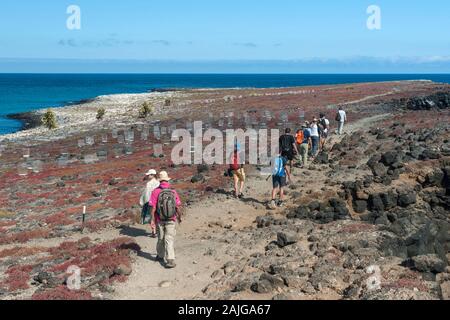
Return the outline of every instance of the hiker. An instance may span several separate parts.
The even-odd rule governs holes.
[[[311,156],[313,159],[317,156],[319,149],[320,137],[319,133],[318,120],[317,118],[314,118],[312,122],[310,127],[311,137],[311,143],[312,145]]]
[[[292,161],[293,161],[296,154],[298,154],[298,151],[295,138],[291,135],[291,129],[287,128],[284,135],[282,135],[279,139],[279,148],[282,156],[286,158],[289,163],[289,165],[292,169]]]
[[[240,145],[237,143],[235,143],[233,152],[231,153],[230,160],[230,167],[229,171],[234,180],[234,190],[236,198],[243,198],[243,192],[245,184],[246,179],[246,175],[244,165],[241,161],[240,149]]]
[[[330,121],[326,118],[325,114],[321,113],[318,125],[319,126],[320,144],[320,150],[323,151],[327,140],[329,135]]]
[[[290,170],[287,165],[289,160],[283,156],[280,151],[280,153],[277,157],[273,159],[271,163],[273,168],[272,169],[272,183],[273,187],[272,192],[272,199],[269,205],[269,209],[275,209],[275,207],[282,207],[284,199],[284,189],[291,180]],[[276,201],[277,195],[279,195],[279,199],[280,200]]]
[[[158,238],[157,247],[157,260],[160,262],[165,263],[165,267],[169,269],[176,267],[175,258],[174,244],[176,233],[176,222],[182,223],[181,204],[181,200],[176,190],[172,189],[170,183],[170,179],[166,171],[161,171],[159,174],[160,186],[154,190],[150,198],[150,205],[152,208],[152,225],[157,228],[157,234]]]
[[[338,123],[338,132],[337,130],[338,135],[342,135],[343,133],[345,123],[348,121],[346,112],[344,111],[342,106],[340,106],[338,111],[336,115],[336,120]]]
[[[155,169],[151,169],[145,174],[144,181],[147,181],[146,185],[141,195],[140,200],[140,205],[142,209],[141,214],[141,222],[143,225],[147,224],[151,224],[151,209],[149,203],[151,194],[155,189],[159,187],[160,183],[156,177],[157,173]],[[156,239],[156,228],[151,228],[152,232],[151,237]]]
[[[302,154],[301,145],[303,144],[304,138],[304,133],[303,126],[301,129],[297,130],[295,138],[297,149],[298,150],[300,155]],[[301,156],[298,160],[297,166],[301,168],[303,166],[303,162]]]
[[[297,138],[298,148],[301,159],[302,167],[306,167],[308,162],[308,156],[309,150],[311,143],[311,132],[309,127],[310,125],[308,121],[307,121],[302,125],[302,129],[299,130],[297,134]]]

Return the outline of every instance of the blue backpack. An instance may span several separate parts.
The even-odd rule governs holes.
[[[284,174],[284,162],[282,157],[279,156],[274,159],[273,164],[272,171],[272,175],[275,177],[283,176]]]

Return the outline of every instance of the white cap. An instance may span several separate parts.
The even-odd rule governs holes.
[[[157,173],[156,170],[152,169],[150,170],[146,173],[146,176],[155,175],[156,177]]]

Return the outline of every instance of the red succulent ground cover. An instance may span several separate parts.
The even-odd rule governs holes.
[[[7,233],[1,236],[0,237],[0,245],[10,244],[15,243],[25,243],[33,239],[39,239],[48,237],[50,234],[50,230],[45,228],[40,228],[42,229],[38,229],[27,231],[19,232],[11,234]]]
[[[59,286],[51,290],[42,291],[34,293],[31,299],[37,301],[60,300],[64,301],[77,300],[91,300],[92,296],[90,292],[85,290],[78,290],[76,291],[70,290],[65,286]]]
[[[33,265],[26,265],[22,266],[13,266],[9,268],[6,272],[7,277],[2,284],[2,285],[7,287],[9,292],[14,292],[20,290],[25,290],[29,288],[30,273],[33,269]]]
[[[36,276],[39,272],[49,272],[53,277],[64,279],[69,275],[65,274],[70,266],[78,266],[81,270],[82,284],[92,278],[100,274],[107,274],[102,282],[109,284],[113,283],[117,281],[121,282],[126,281],[127,276],[122,274],[116,274],[115,271],[119,266],[131,267],[131,252],[140,252],[140,247],[130,238],[123,237],[100,243],[95,243],[89,238],[84,238],[78,241],[70,242],[63,242],[58,246],[47,249],[43,248],[26,248],[18,247],[11,249],[0,251],[0,259],[17,257],[34,256],[38,254],[44,254],[46,255],[32,260],[34,264],[20,264],[18,259],[16,264],[8,268],[5,273],[6,277],[0,282],[0,288],[4,288],[11,293],[17,293],[32,288],[30,284],[32,278]],[[70,300],[89,299],[93,298],[92,297],[88,287],[81,290],[72,291],[61,285],[56,287],[39,287],[32,298],[37,300],[56,299]]]

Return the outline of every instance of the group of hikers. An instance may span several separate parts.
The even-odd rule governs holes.
[[[294,136],[290,128],[286,129],[284,134],[279,139],[279,154],[271,161],[272,173],[268,179],[272,178],[272,198],[268,205],[271,210],[284,205],[284,189],[291,180],[291,174],[295,159],[299,156],[298,161],[295,165],[300,168],[306,167],[309,160],[314,161],[315,157],[324,149],[330,134],[330,121],[323,112],[319,118],[314,118],[311,122],[306,121]],[[246,176],[244,166],[240,160],[240,155],[241,151],[238,143],[235,143],[235,147],[230,160],[229,176],[232,176],[234,180],[234,191],[236,198],[242,198]],[[336,134],[342,135],[344,131],[344,126],[347,121],[347,115],[343,108],[339,107],[336,116],[337,127]]]
[[[143,224],[150,224],[152,238],[157,238],[157,261],[162,263],[167,269],[176,268],[174,245],[177,224],[182,222],[181,200],[176,190],[171,187],[169,174],[165,171],[158,172],[152,169],[147,172],[145,176],[146,185],[139,200],[142,208],[141,217]],[[322,112],[319,118],[315,118],[310,122],[306,121],[294,136],[290,128],[286,129],[284,134],[279,139],[279,154],[271,161],[272,173],[268,180],[272,177],[272,196],[268,206],[271,210],[284,205],[284,189],[292,179],[291,174],[297,155],[299,156],[296,166],[303,168],[307,166],[309,160],[313,160],[325,146],[330,133],[330,122]],[[236,198],[243,198],[246,176],[241,154],[243,152],[237,140],[234,145],[234,149],[230,156],[230,164],[227,175],[234,179],[234,194]],[[343,134],[344,126],[347,121],[346,113],[341,106],[336,115],[337,126],[336,134]]]

